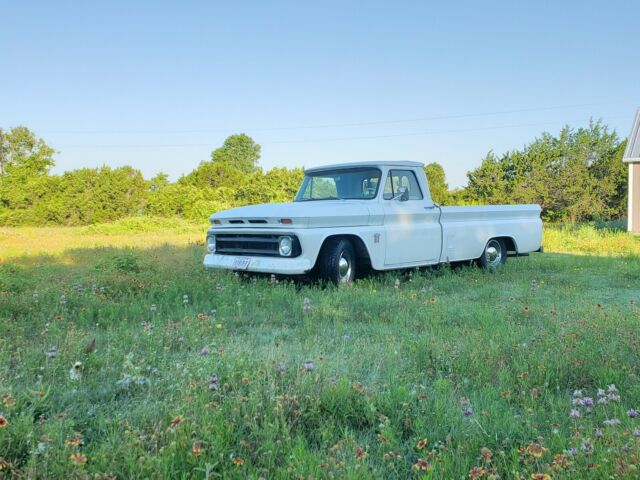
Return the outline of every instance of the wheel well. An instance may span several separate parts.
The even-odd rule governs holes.
[[[364,261],[370,264],[370,256],[365,244],[359,236],[351,234],[341,234],[337,235],[332,235],[325,238],[319,251],[318,258],[329,241],[334,239],[343,238],[351,241],[355,251],[357,257],[359,261]]]
[[[508,252],[513,252],[517,254],[518,250],[517,251],[517,246],[513,238],[511,237],[493,237],[499,239],[500,239],[504,241]]]

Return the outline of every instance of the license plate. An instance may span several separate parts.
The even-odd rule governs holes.
[[[236,257],[233,262],[232,268],[238,270],[245,270],[248,268],[251,261],[251,258],[247,257]]]

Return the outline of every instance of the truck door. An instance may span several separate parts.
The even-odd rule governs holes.
[[[425,198],[415,174],[412,170],[394,169],[389,171],[385,181],[383,193],[385,241],[385,265],[397,265],[419,263],[427,264],[438,262],[441,248],[441,228],[438,220],[439,211],[431,201]]]

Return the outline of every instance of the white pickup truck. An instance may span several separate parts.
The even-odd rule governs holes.
[[[307,169],[294,203],[268,204],[242,207],[216,213],[210,217],[211,227],[207,233],[207,254],[204,260],[204,267],[289,275],[313,274],[333,283],[353,281],[357,272],[372,268],[376,270],[402,269],[475,259],[484,267],[495,268],[505,262],[508,255],[522,255],[541,250],[542,226],[539,205],[441,207],[431,199],[426,176],[421,163],[404,161],[341,164]]]

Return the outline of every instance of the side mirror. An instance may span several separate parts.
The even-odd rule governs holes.
[[[409,192],[407,187],[399,187],[398,190],[398,194],[392,199],[394,200],[398,200],[403,202],[408,200],[409,198]]]

